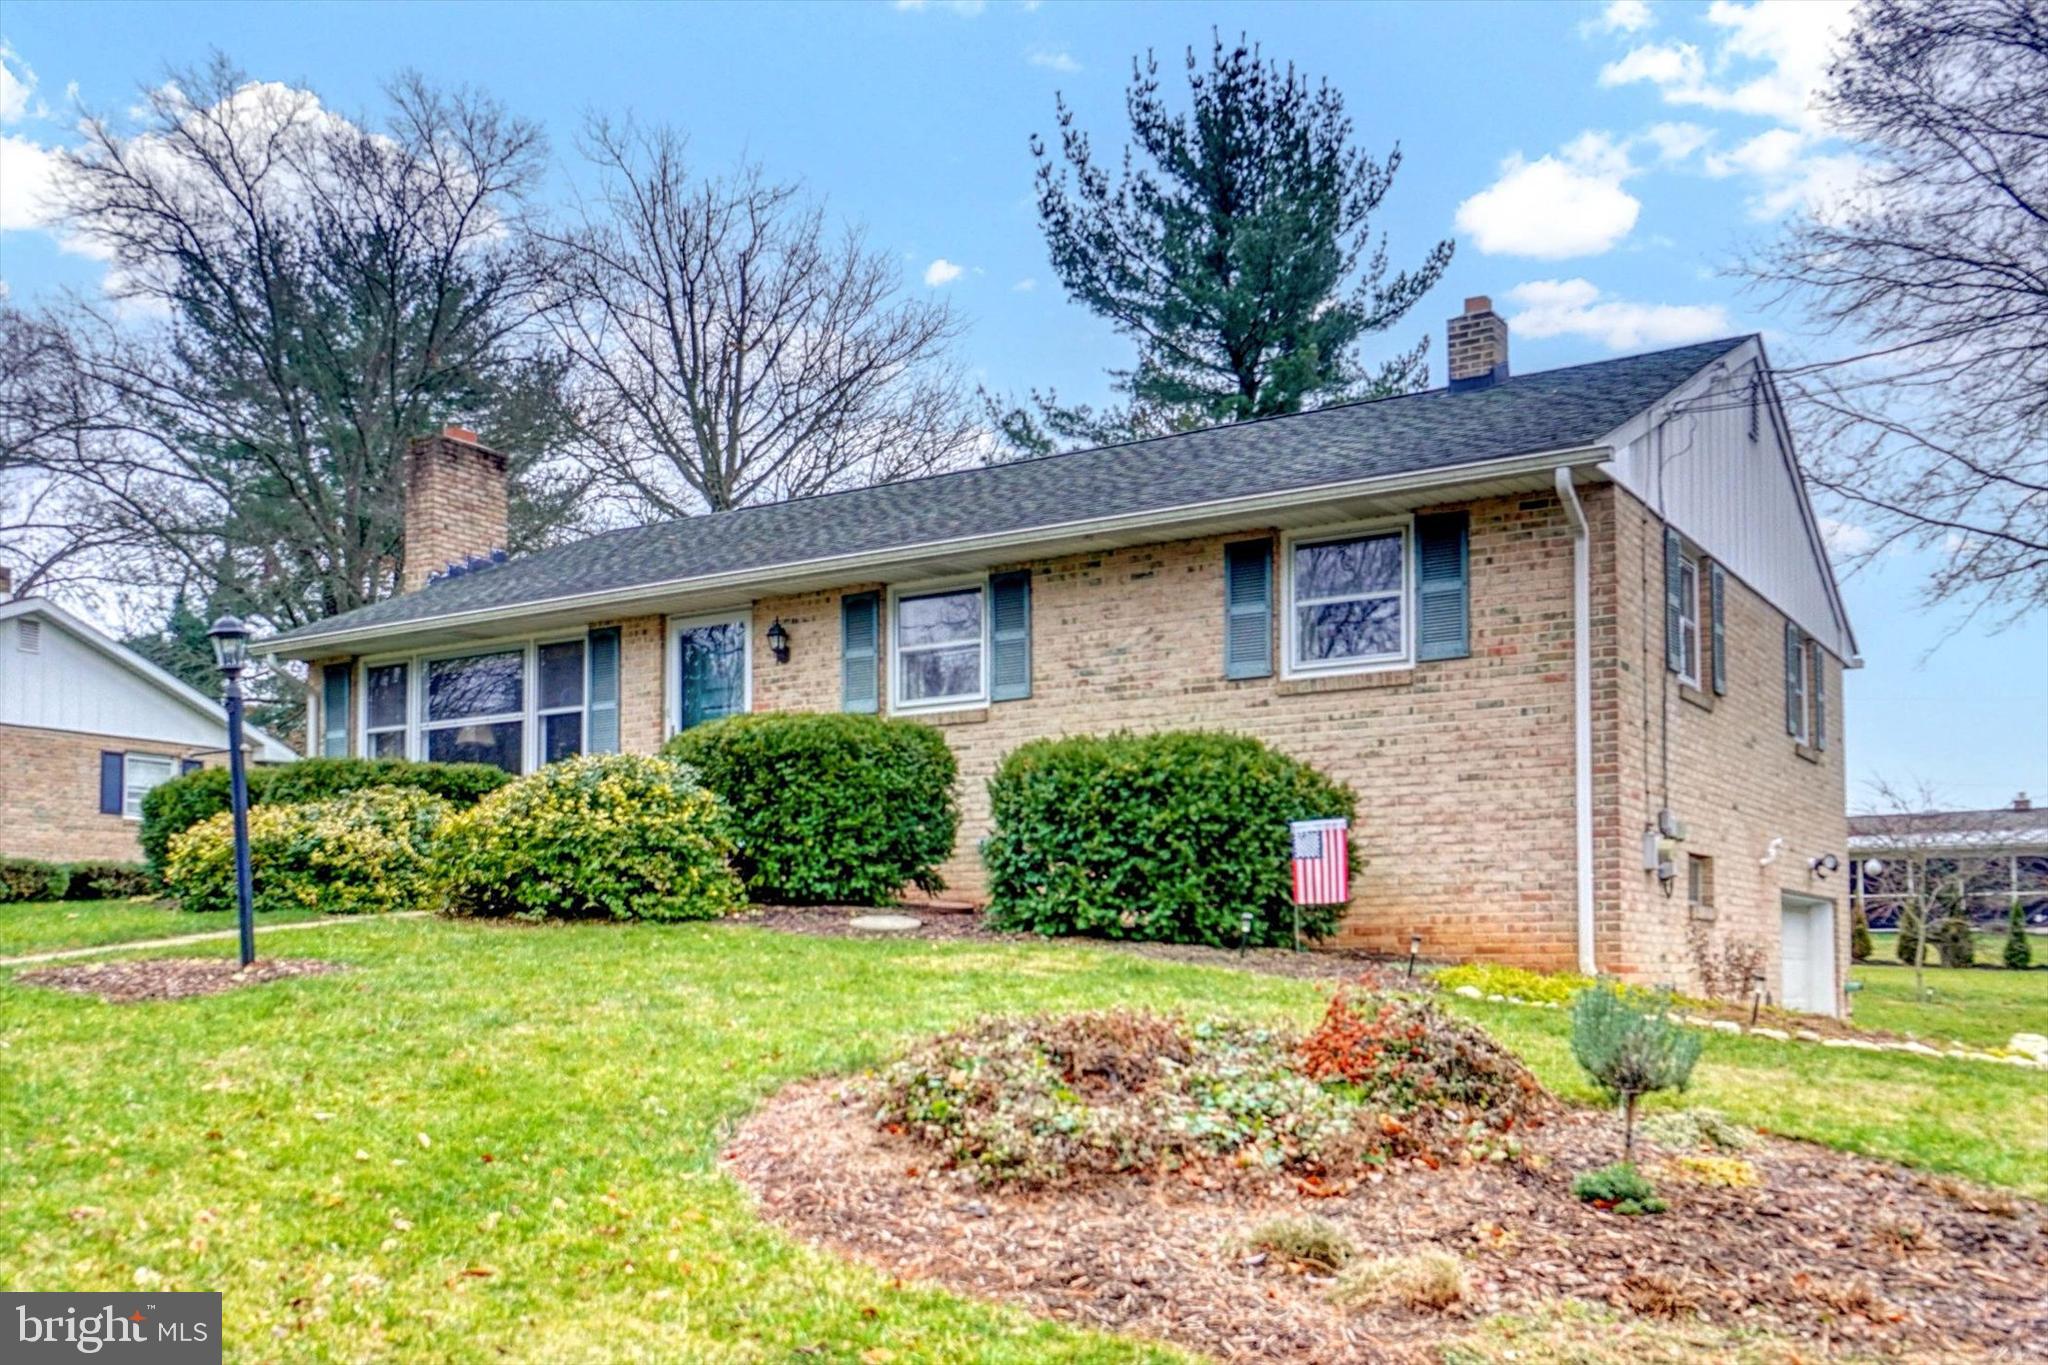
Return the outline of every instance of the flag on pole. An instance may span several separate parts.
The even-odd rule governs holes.
[[[1291,822],[1293,898],[1296,905],[1330,905],[1348,903],[1348,820],[1338,818]]]

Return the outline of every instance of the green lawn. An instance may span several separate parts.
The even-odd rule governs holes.
[[[50,902],[0,905],[0,958],[77,947],[88,947],[236,927],[232,913],[192,913],[176,910],[169,902],[106,901]],[[289,922],[319,917],[315,912],[270,912],[258,918],[259,925]]]
[[[2015,1032],[2048,1033],[2048,971],[1922,968],[1926,997],[1916,999],[1914,974],[1910,968],[1895,961],[1895,935],[1880,935],[1872,963],[1857,964],[1851,977],[1863,987],[1851,996],[1853,1019],[1860,1025],[1888,1030],[1934,1042],[1956,1041],[1986,1047],[2004,1046]],[[2048,936],[2034,935],[2035,961],[2048,966]],[[1999,938],[1988,953],[1980,940],[1979,961],[1998,962]]]
[[[792,1243],[757,1221],[714,1159],[729,1128],[765,1096],[797,1077],[866,1067],[910,1038],[989,1011],[1134,1004],[1312,1020],[1322,997],[1313,985],[1071,948],[800,939],[732,926],[528,927],[385,920],[271,939],[269,951],[347,961],[355,971],[177,1003],[118,1006],[0,982],[0,1169],[0,1282],[12,1287],[224,1288],[231,1359],[579,1360],[583,1359],[1117,1361],[1178,1359],[1159,1347],[1092,1336],[887,1279]],[[1780,1130],[2048,1194],[2048,1083],[2013,1069],[1712,1037],[1693,1098]],[[1453,1001],[1527,1055],[1547,1083],[1580,1096],[1559,1012]]]

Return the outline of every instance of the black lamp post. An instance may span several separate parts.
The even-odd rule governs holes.
[[[248,795],[243,736],[243,696],[239,679],[247,661],[249,630],[237,617],[223,616],[212,625],[209,634],[218,667],[224,679],[224,699],[227,721],[241,967],[247,968],[254,964],[253,901],[247,819]]]

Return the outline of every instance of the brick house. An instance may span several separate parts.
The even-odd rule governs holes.
[[[0,855],[54,861],[139,860],[140,802],[150,788],[182,772],[226,762],[226,720],[222,706],[45,599],[8,600],[5,579],[0,576],[0,774]],[[286,762],[298,757],[288,746],[249,726],[245,748],[253,761]]]
[[[269,641],[315,675],[308,730],[320,752],[481,759],[519,770],[576,750],[652,751],[675,729],[740,709],[849,709],[918,717],[943,728],[961,763],[963,824],[948,883],[977,893],[988,776],[1003,753],[1037,735],[1199,726],[1250,732],[1352,784],[1362,797],[1355,841],[1367,859],[1339,936],[1345,944],[1475,957],[1691,985],[1755,952],[1771,994],[1810,1010],[1839,1008],[1848,923],[1822,856],[1845,853],[1840,672],[1856,648],[1794,459],[1760,339],[1748,336],[1511,378],[1506,323],[1477,298],[1450,325],[1451,384],[1430,392],[630,529],[506,561],[504,462],[460,428],[423,440],[412,461],[404,594]]]

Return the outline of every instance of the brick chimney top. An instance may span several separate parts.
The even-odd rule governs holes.
[[[1470,296],[1465,301],[1463,314],[1449,320],[1447,326],[1448,386],[1455,391],[1488,387],[1509,376],[1507,323],[1492,309],[1491,299],[1486,296]]]
[[[2011,810],[2024,812],[2033,810],[2033,805],[2026,792],[2020,791],[2012,802]]]
[[[404,552],[401,590],[410,592],[424,586],[432,576],[452,565],[501,561],[508,536],[509,495],[506,457],[482,445],[474,431],[451,423],[435,434],[415,438],[407,455],[404,480]]]
[[[0,602],[10,598],[12,593],[11,569],[0,565]]]
[[[446,424],[442,429],[441,435],[446,439],[463,442],[473,445],[480,445],[479,439],[476,432],[467,428],[453,424]]]

